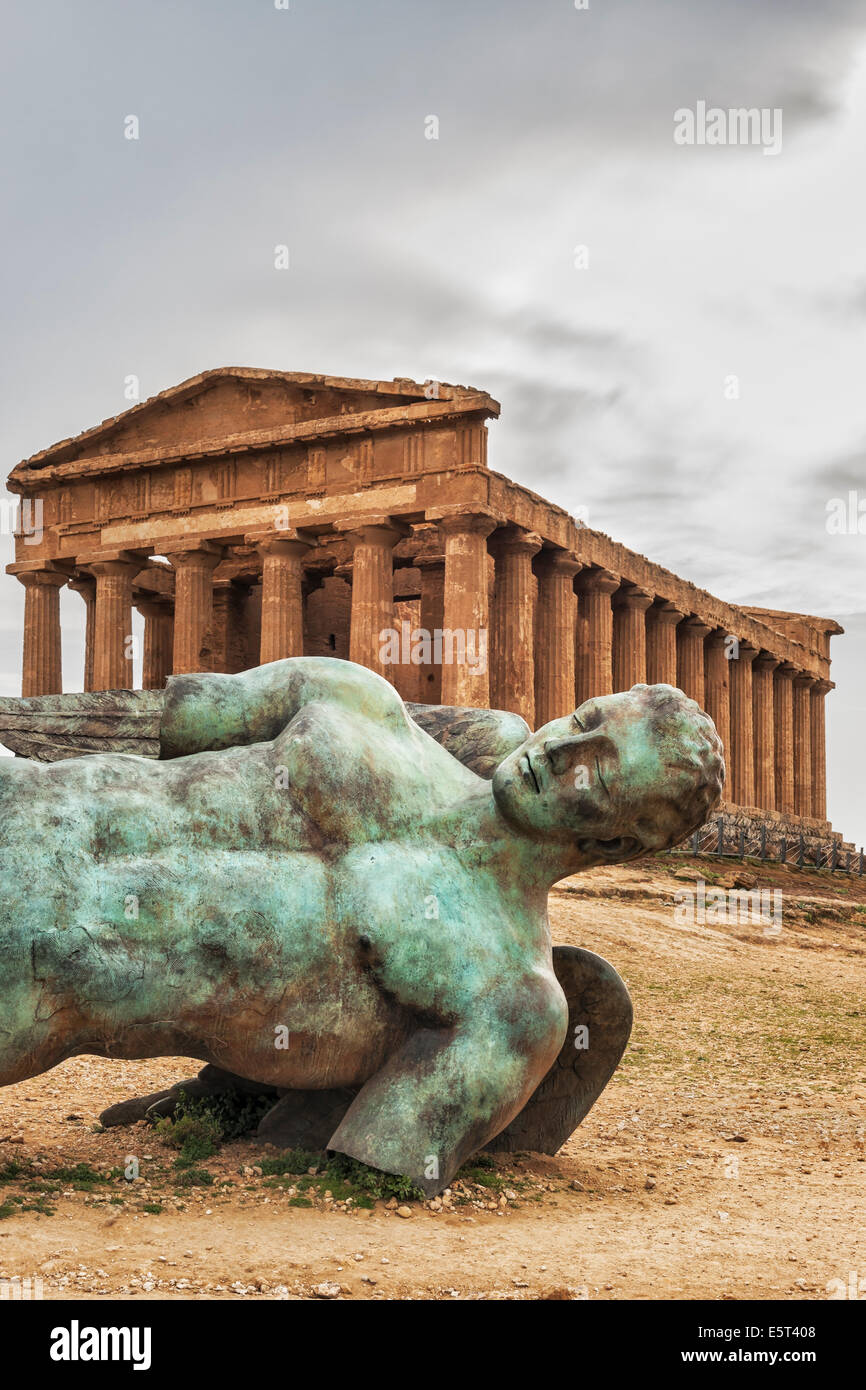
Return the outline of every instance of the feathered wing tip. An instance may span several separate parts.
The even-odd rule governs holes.
[[[159,733],[165,695],[163,691],[138,691],[117,690],[27,697],[0,697],[0,743],[15,754],[44,762],[52,762],[93,753],[130,753],[153,758],[159,757]]]

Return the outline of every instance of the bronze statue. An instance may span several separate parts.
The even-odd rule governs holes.
[[[619,862],[676,844],[704,821],[720,797],[723,768],[715,727],[695,703],[670,686],[637,686],[627,693],[596,698],[534,733],[515,715],[406,706],[386,680],[362,667],[335,659],[295,657],[240,674],[175,676],[163,694],[129,692],[0,702],[0,739],[61,761],[4,760],[0,766],[4,832],[0,984],[0,1085],[21,1081],[81,1052],[126,1059],[185,1054],[208,1064],[186,1093],[236,1088],[273,1093],[276,1102],[258,1130],[265,1141],[326,1146],[389,1172],[407,1175],[431,1196],[446,1187],[462,1162],[481,1147],[557,1149],[596,1099],[619,1060],[631,1025],[628,995],[612,968],[587,951],[551,947],[546,898],[555,881],[594,865]],[[178,1087],[105,1112],[105,1124],[172,1110]],[[68,757],[93,741],[143,750]]]

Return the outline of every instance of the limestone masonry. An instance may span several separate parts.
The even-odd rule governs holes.
[[[536,728],[586,700],[643,682],[676,684],[709,711],[726,746],[728,802],[794,821],[813,832],[826,828],[825,695],[831,690],[829,638],[843,630],[833,619],[728,604],[571,518],[565,511],[487,467],[487,421],[500,406],[485,392],[460,386],[357,380],[246,368],[225,368],[203,373],[20,463],[7,480],[10,491],[41,505],[42,533],[16,536],[16,562],[7,568],[26,588],[22,694],[37,695],[62,691],[59,589],[66,584],[80,594],[87,610],[85,690],[132,687],[132,606],[145,616],[144,688],[159,689],[172,672],[233,671],[302,653],[350,658],[384,674],[407,700],[512,709]]]

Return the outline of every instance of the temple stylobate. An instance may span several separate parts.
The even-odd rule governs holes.
[[[829,638],[843,629],[831,619],[728,604],[574,519],[567,512],[487,467],[487,420],[499,414],[499,404],[483,391],[440,383],[366,381],[244,368],[207,371],[18,464],[8,479],[9,490],[29,500],[27,533],[16,537],[16,562],[7,568],[25,587],[23,695],[62,691],[59,589],[66,585],[80,594],[86,610],[85,690],[130,688],[133,666],[132,609],[144,617],[143,685],[159,689],[171,673],[237,670],[302,653],[350,658],[383,673],[407,700],[512,709],[536,727],[585,701],[644,681],[676,684],[711,713],[726,747],[727,802],[817,829],[826,826],[825,695],[831,690]]]

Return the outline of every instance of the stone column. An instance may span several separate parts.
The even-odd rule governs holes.
[[[811,753],[812,787],[812,814],[816,819],[827,820],[826,798],[826,751],[825,698],[827,693],[834,688],[834,683],[828,680],[818,679],[812,689],[811,696]]]
[[[726,634],[715,630],[708,638],[705,644],[705,694],[706,710],[713,722],[723,745],[726,768],[725,797],[731,800],[731,742],[729,672],[730,663],[727,657],[727,645]]]
[[[142,678],[142,688],[146,690],[161,690],[172,672],[173,656],[173,616],[169,600],[155,596],[138,601],[135,606],[145,621]]]
[[[792,677],[796,674],[796,667],[786,663],[777,667],[774,682],[775,780],[775,810],[792,817],[795,813],[794,776],[793,695]]]
[[[655,604],[647,610],[646,642],[647,646],[647,684],[668,684],[675,687],[677,683],[677,653],[676,628],[685,615],[671,603],[664,602]]]
[[[353,555],[349,660],[367,667],[393,682],[395,671],[382,657],[383,632],[394,628],[393,591],[393,548],[405,533],[404,528],[392,522],[390,518],[381,515],[361,525],[345,529],[343,533],[352,547]]]
[[[415,566],[420,570],[421,578],[420,611],[419,628],[429,633],[431,641],[431,660],[422,664],[419,669],[419,681],[420,703],[441,704],[442,674],[442,664],[433,660],[432,647],[436,631],[442,631],[444,624],[444,596],[445,560],[444,553],[432,552],[422,552],[415,558]]]
[[[582,617],[579,668],[576,674],[576,703],[578,708],[586,699],[613,693],[613,613],[611,597],[620,584],[620,576],[603,569],[590,569],[581,575],[577,585],[578,603]]]
[[[448,638],[443,639],[442,703],[446,705],[477,707],[490,707],[490,681],[488,660],[489,630],[488,586],[489,578],[487,538],[503,518],[488,511],[455,512],[450,509],[437,509],[427,513],[427,519],[438,521],[440,534],[444,540],[445,564],[444,595],[444,630],[455,635],[450,652]],[[461,645],[465,652],[465,660],[459,660]]]
[[[491,544],[495,558],[496,572],[492,633],[492,676],[491,707],[518,713],[532,728],[535,718],[534,645],[536,583],[532,569],[532,559],[542,547],[541,537],[512,526],[494,532]]]
[[[25,589],[25,601],[22,676],[22,697],[62,693],[61,627],[60,622],[59,589],[67,583],[68,574],[46,568],[13,571]]]
[[[575,627],[576,599],[574,591],[574,576],[584,567],[573,554],[565,551],[543,550],[537,560],[538,594],[535,648],[536,728],[572,712],[575,707]]]
[[[812,745],[811,722],[811,691],[814,681],[811,676],[801,673],[793,679],[794,800],[796,815],[808,817],[813,816],[812,803]]]
[[[303,600],[302,586],[304,574],[303,561],[312,544],[312,540],[296,530],[273,537],[260,538],[254,542],[262,559],[262,622],[260,656],[261,664],[302,655],[304,651]]]
[[[213,618],[213,574],[223,555],[223,548],[206,540],[196,546],[166,555],[175,570],[175,610],[173,656],[173,674],[197,673],[208,668],[202,658],[204,641],[212,626]]]
[[[775,777],[775,722],[773,673],[780,662],[768,653],[761,652],[752,664],[754,748],[754,771],[755,804],[761,809],[776,810]]]
[[[86,564],[88,569],[96,578],[94,630],[94,658],[93,687],[95,691],[133,688],[132,597],[133,581],[146,562],[133,556],[116,555],[111,558],[96,559]]]
[[[85,649],[83,683],[83,690],[90,693],[94,688],[95,605],[96,585],[95,579],[88,575],[79,575],[69,581],[68,587],[81,595],[85,605]]]
[[[757,649],[741,641],[739,645],[739,655],[730,661],[731,743],[731,799],[739,806],[754,807],[755,801],[753,706],[752,679],[752,663],[757,655]]]
[[[653,600],[653,596],[641,588],[633,586],[626,588],[620,588],[613,596],[613,692],[628,691],[633,685],[646,683],[646,613]]]
[[[706,704],[705,654],[704,645],[706,637],[712,632],[712,628],[696,617],[689,617],[676,628],[677,652],[677,684],[688,697],[696,701],[703,710]]]

